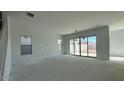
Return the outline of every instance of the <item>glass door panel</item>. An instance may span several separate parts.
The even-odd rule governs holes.
[[[87,37],[82,37],[81,40],[81,56],[87,56]]]
[[[70,39],[70,54],[74,54],[74,39]]]
[[[88,37],[88,56],[95,57],[96,57],[96,36],[90,36],[92,37]]]
[[[75,43],[75,55],[80,55],[80,47],[79,42],[79,38],[76,38],[74,39]]]

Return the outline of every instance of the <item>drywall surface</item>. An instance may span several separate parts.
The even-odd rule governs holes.
[[[70,51],[69,46],[69,40],[73,38],[85,36],[89,36],[96,35],[96,47],[97,57],[98,59],[109,60],[109,54],[110,56],[109,49],[109,27],[107,26],[103,26],[95,28],[82,31],[81,31],[77,33],[67,34],[69,35],[63,35],[63,54],[69,54],[69,49]]]
[[[8,26],[8,18],[6,12],[2,12],[3,14],[3,27],[2,36],[0,42],[0,61],[1,65],[0,63],[1,69],[0,68],[1,74],[0,72],[2,80],[9,80],[9,78],[11,70],[11,50],[10,35],[10,31],[7,29],[9,29]]]
[[[110,34],[110,52],[111,56],[120,56],[124,57],[124,30],[121,30],[117,31],[111,31]]]
[[[7,26],[8,30],[8,40],[7,44],[6,57],[5,62],[4,73],[3,80],[9,80],[10,78],[11,69],[12,65],[11,52],[11,36],[9,22],[9,18],[7,18],[7,23],[6,23],[8,27]]]
[[[50,29],[46,26],[47,27],[42,28],[38,26],[37,27],[37,22],[39,21],[34,20],[31,18],[25,17],[27,18],[23,18],[16,16],[18,17],[10,16],[9,15],[10,22],[11,32],[11,36],[12,52],[12,62],[14,65],[21,64],[27,62],[31,62],[36,59],[39,59],[51,56],[60,55],[61,53],[61,52],[58,47],[57,40],[60,38],[59,35],[49,30],[52,30]],[[32,36],[32,54],[30,55],[21,55],[20,46],[20,36],[24,36],[22,35],[27,36]]]

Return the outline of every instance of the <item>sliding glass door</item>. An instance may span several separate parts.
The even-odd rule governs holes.
[[[70,39],[70,54],[74,54],[74,39]]]
[[[83,56],[96,57],[96,36],[86,36],[88,37],[84,37],[78,38],[70,39],[70,54]]]
[[[88,37],[88,56],[92,57],[96,57],[96,36],[92,36]]]
[[[87,56],[87,37],[82,37],[81,40],[81,56]]]
[[[80,42],[79,38],[73,38],[75,39],[70,39],[70,54],[79,55],[80,55],[80,47],[79,40]]]
[[[75,38],[74,41],[75,41],[74,45],[75,43],[75,55],[80,55],[80,49],[79,38]]]

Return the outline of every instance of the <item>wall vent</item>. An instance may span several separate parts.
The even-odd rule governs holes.
[[[26,15],[32,18],[34,17],[34,14],[29,12],[27,12]]]

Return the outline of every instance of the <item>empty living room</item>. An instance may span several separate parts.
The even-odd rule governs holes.
[[[1,0],[0,11],[0,92],[3,93],[123,93],[124,79],[124,0]]]
[[[124,69],[124,43],[123,45],[124,37],[123,38],[124,31],[124,12],[118,11],[29,11],[1,11],[0,14],[0,78],[3,82],[5,80],[14,81],[117,81],[124,80],[124,73],[123,75]]]

